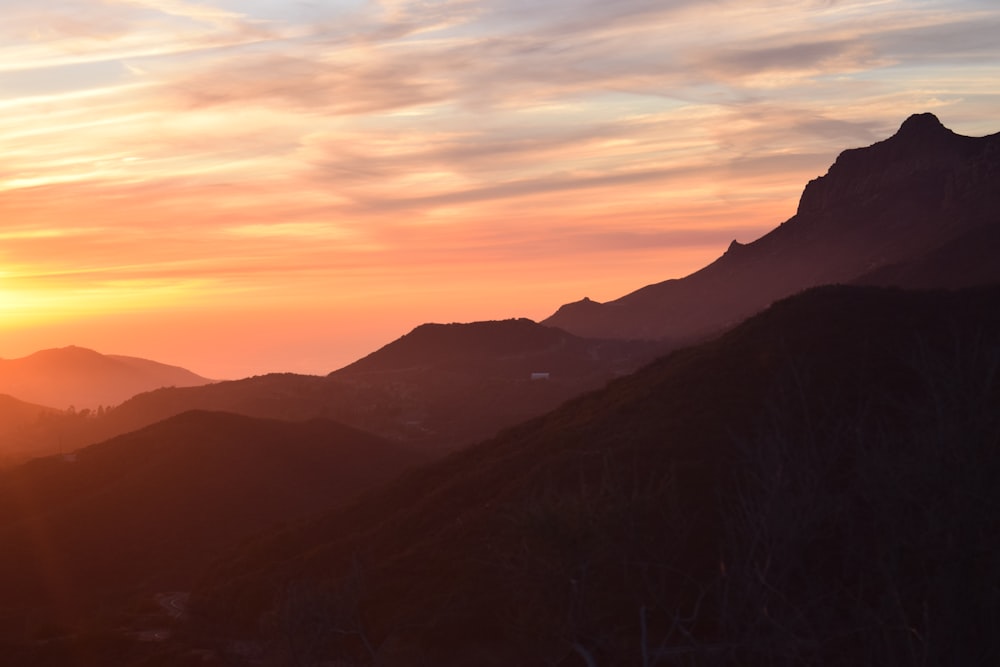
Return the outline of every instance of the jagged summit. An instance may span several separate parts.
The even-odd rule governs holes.
[[[554,315],[549,318],[549,320],[565,318],[572,320],[579,318],[586,318],[591,314],[595,314],[601,311],[602,303],[593,300],[588,297],[584,297],[583,299],[562,305]]]
[[[913,114],[904,121],[897,132],[894,136],[906,138],[940,135],[954,135],[955,133],[943,125],[941,122],[933,113],[925,112],[926,113]]]
[[[867,147],[847,149],[841,153],[826,174],[809,182],[800,199],[798,214],[823,215],[839,214],[839,210],[878,198],[884,200],[918,200],[943,194],[944,189],[954,190],[967,175],[962,165],[983,148],[983,139],[959,135],[944,126],[936,116],[930,113],[910,115],[891,137]]]

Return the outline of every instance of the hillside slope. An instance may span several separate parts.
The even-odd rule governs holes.
[[[476,322],[465,324],[425,324],[369,355],[331,374],[335,377],[355,377],[364,373],[404,371],[415,368],[432,368],[445,371],[523,379],[535,372],[544,372],[555,378],[621,374],[634,369],[636,358],[654,353],[655,348],[647,344],[632,344],[621,341],[586,339],[523,318],[514,320]]]
[[[38,459],[0,473],[0,607],[5,613],[4,632],[20,632],[25,618],[53,617],[68,622],[166,591],[190,589],[195,575],[223,549],[274,524],[318,513],[398,474],[424,458],[379,438],[330,421],[290,423],[209,412],[188,412],[144,429],[70,454]]]
[[[676,352],[634,374],[490,440],[404,477],[377,494],[310,524],[281,531],[229,555],[202,580],[197,627],[208,636],[250,638],[269,659],[339,660],[379,665],[636,664],[914,664],[995,664],[1000,652],[994,630],[1000,603],[1000,569],[991,555],[1000,547],[1000,413],[1000,288],[948,293],[834,287],[816,289],[777,304],[715,341]]]
[[[432,449],[468,444],[496,434],[500,429],[548,411],[578,394],[602,386],[613,378],[627,374],[661,353],[665,346],[643,342],[586,339],[524,319],[460,324],[425,324],[360,360],[328,376],[354,394],[375,396],[386,422],[395,424],[402,438],[426,444]],[[356,422],[361,426],[385,433],[385,423],[371,420]]]

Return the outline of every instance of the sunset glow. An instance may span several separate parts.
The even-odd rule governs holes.
[[[839,151],[886,138],[911,113],[932,111],[953,131],[976,136],[997,131],[1000,87],[1000,9],[988,0],[806,0],[787,2],[432,0],[331,0],[304,4],[284,0],[13,0],[4,3],[0,44],[0,358],[71,344],[179,364],[210,377],[236,377],[272,371],[327,373],[367,353],[423,322],[548,316],[568,300],[609,300],[650,283],[688,274],[723,253],[731,240],[751,241],[793,215],[804,183],[824,173]]]

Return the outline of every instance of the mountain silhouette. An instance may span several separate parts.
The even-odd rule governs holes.
[[[135,357],[102,354],[86,348],[71,346],[63,348],[43,350],[19,359],[0,359],[0,391],[26,401],[64,409],[72,406],[76,409],[95,409],[101,406],[113,406],[139,393],[166,386],[186,386],[203,385],[211,381],[182,368]]]
[[[52,420],[33,432],[35,454],[70,450],[141,428],[189,410],[225,411],[255,417],[300,421],[315,418],[333,419],[399,442],[409,443],[428,453],[440,453],[489,437],[503,428],[553,409],[565,400],[633,370],[658,355],[663,345],[644,342],[588,340],[523,319],[462,324],[425,324],[351,365],[323,377],[292,374],[274,374],[189,387],[172,387],[141,393],[99,416],[91,414],[85,419],[68,415]]]
[[[377,661],[381,665],[640,664],[907,664],[916,651],[930,664],[993,664],[1000,656],[994,621],[1000,602],[997,565],[1000,455],[1000,288],[923,292],[842,286],[817,288],[780,302],[710,343],[683,349],[548,414],[414,472],[348,506],[299,528],[273,533],[232,552],[205,576],[194,602],[203,631],[216,638],[252,636],[262,654],[282,665],[293,648],[304,663]]]
[[[717,261],[686,277],[654,284],[605,304],[586,300],[565,305],[543,323],[583,336],[655,339],[701,335],[722,330],[783,297],[815,285],[852,282],[919,287],[960,287],[1000,281],[1000,243],[1000,133],[978,138],[959,135],[944,127],[934,115],[927,113],[910,116],[892,137],[868,147],[843,151],[825,175],[810,181],[803,190],[796,215],[762,237],[746,245],[734,241]]]
[[[658,355],[663,346],[643,342],[585,339],[523,319],[458,324],[426,324],[347,367],[330,374],[329,379],[359,395],[378,393],[377,400],[386,413],[380,418],[394,424],[401,438],[424,444],[427,450],[452,449],[493,435],[502,428],[550,410],[577,394],[601,386],[616,376],[627,374]],[[384,426],[371,419],[356,424],[384,434]]]
[[[523,318],[498,321],[443,324],[425,324],[369,355],[333,373],[331,377],[354,377],[367,373],[393,372],[421,368],[505,376],[514,379],[530,379],[531,373],[546,373],[553,379],[584,376],[594,374],[609,376],[634,370],[637,358],[654,354],[656,348],[647,344],[633,344],[610,340],[584,339],[559,329],[540,325],[528,319]]]
[[[377,437],[328,420],[291,423],[212,412],[188,412],[146,428],[72,453],[43,458],[0,472],[0,589],[5,613],[0,615],[0,637],[22,632],[26,618],[49,618],[70,624],[99,610],[120,610],[162,591],[189,590],[196,576],[221,550],[276,524],[316,514],[394,476],[425,457]]]

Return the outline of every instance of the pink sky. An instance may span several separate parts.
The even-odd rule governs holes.
[[[424,322],[549,316],[560,304],[587,296],[606,301],[652,282],[685,275],[720,255],[732,239],[749,242],[792,215],[803,185],[826,170],[839,151],[885,138],[911,113],[932,111],[957,133],[980,135],[1000,130],[1000,8],[988,0],[740,2],[681,0],[422,1],[154,0],[7,0],[0,35],[0,358],[71,344],[174,363],[219,379],[275,371],[324,373],[350,362]]]

